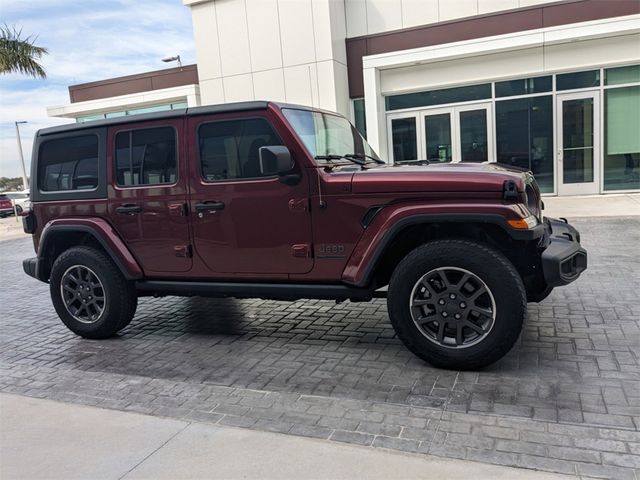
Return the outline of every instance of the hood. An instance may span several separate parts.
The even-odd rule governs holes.
[[[358,171],[354,174],[352,182],[352,193],[414,192],[503,192],[504,181],[511,180],[516,183],[518,191],[524,191],[525,171],[517,168],[509,167],[494,163],[477,164],[465,163],[454,163],[450,164],[412,165],[385,166]]]

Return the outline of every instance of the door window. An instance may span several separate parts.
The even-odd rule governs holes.
[[[487,109],[481,108],[482,109],[461,111],[459,114],[461,159],[462,162],[471,162],[475,163],[486,162],[488,159],[487,118]]]
[[[152,128],[119,132],[116,136],[116,179],[117,185],[125,187],[144,185],[170,184],[175,183],[177,174],[176,153],[176,133],[172,127]]]
[[[201,125],[198,131],[199,148],[202,177],[208,181],[218,181],[232,179],[257,178],[262,177],[259,159],[259,148],[265,146],[284,145],[280,139],[266,120],[261,118],[213,122]]]
[[[593,115],[594,111],[593,98],[581,98],[583,99],[565,100],[562,104],[562,119],[563,129],[562,133],[563,151],[563,183],[569,183],[594,182],[594,122]]]
[[[425,130],[426,158],[431,162],[451,162],[452,158],[452,148],[451,113],[437,114],[428,115],[424,116]]]
[[[75,190],[91,190],[97,188],[98,184],[98,135],[83,135],[47,141],[40,146],[38,161],[38,184],[41,191],[46,192],[53,192]]]

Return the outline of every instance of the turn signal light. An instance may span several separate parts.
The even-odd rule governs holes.
[[[531,215],[521,219],[511,219],[506,222],[513,228],[518,229],[529,229],[537,225],[537,220],[535,216]]]

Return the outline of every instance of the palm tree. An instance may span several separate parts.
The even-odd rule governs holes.
[[[32,36],[21,38],[22,31],[6,25],[0,26],[0,73],[4,74],[9,73],[17,72],[38,78],[46,78],[46,73],[43,67],[39,62],[43,55],[49,53],[46,48],[34,45],[36,38]]]

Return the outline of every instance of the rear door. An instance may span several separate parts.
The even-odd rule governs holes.
[[[306,273],[313,268],[311,219],[309,208],[308,181],[300,164],[296,164],[293,171],[301,176],[295,185],[284,184],[277,175],[263,176],[260,171],[259,147],[282,144],[284,131],[279,132],[268,111],[264,110],[249,114],[225,114],[189,117],[188,122],[189,138],[193,138],[191,157],[192,178],[190,207],[195,251],[209,271],[219,274],[259,274],[276,277],[293,273]],[[210,207],[203,210],[203,205]]]
[[[192,258],[187,211],[187,179],[186,154],[182,137],[185,119],[181,117],[167,119],[114,127],[109,130],[108,139],[109,150],[108,161],[109,166],[108,211],[112,223],[142,267],[146,275],[166,275],[172,272],[183,272],[192,269]]]

